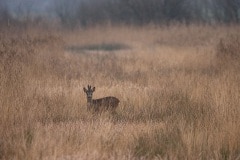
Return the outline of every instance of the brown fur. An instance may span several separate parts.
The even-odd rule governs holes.
[[[96,112],[109,111],[115,112],[116,109],[119,103],[120,102],[118,98],[114,97],[111,96],[98,99],[92,99],[92,95],[95,90],[95,87],[91,88],[91,87],[92,86],[88,85],[88,89],[87,89],[84,87],[83,89],[87,96],[87,104],[88,110],[91,110]]]

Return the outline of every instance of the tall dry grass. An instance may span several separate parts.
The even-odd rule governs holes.
[[[0,35],[0,88],[0,159],[236,159],[240,157],[240,107],[240,76],[238,61],[233,60],[239,56],[240,50],[238,43],[240,38],[238,34],[240,28],[236,26],[220,26],[216,28],[209,26],[180,26],[165,27],[147,26],[141,28],[124,26],[116,27],[98,27],[69,32],[45,32],[41,30],[15,31],[4,30]],[[87,112],[86,99],[82,88],[88,84],[96,86],[95,98],[111,95],[119,98],[121,102],[116,115],[105,113],[97,116]]]

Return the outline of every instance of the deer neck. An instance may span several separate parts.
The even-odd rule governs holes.
[[[90,105],[91,105],[93,100],[92,101],[92,97],[87,97],[87,104]]]

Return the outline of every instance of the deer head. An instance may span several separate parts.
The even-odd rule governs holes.
[[[83,89],[87,96],[88,101],[91,101],[92,99],[93,92],[95,91],[95,87],[92,88],[89,84],[87,87],[89,89],[87,89],[84,87]]]

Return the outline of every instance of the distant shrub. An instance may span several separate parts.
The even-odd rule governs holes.
[[[240,64],[240,35],[230,35],[226,37],[222,39],[221,39],[217,45],[216,52],[216,61],[217,65],[220,69],[233,68],[239,68]]]
[[[130,49],[128,48],[130,47],[124,44],[118,43],[102,43],[100,44],[93,44],[82,46],[71,46],[66,48],[66,49],[74,52],[91,51],[114,51],[126,49]]]

